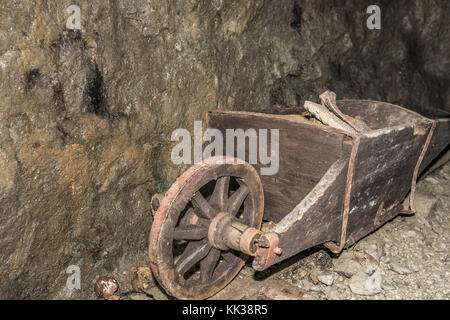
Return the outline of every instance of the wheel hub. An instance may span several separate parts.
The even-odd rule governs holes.
[[[242,223],[232,215],[227,212],[220,212],[212,221],[208,230],[208,239],[210,243],[214,248],[222,250],[227,250],[231,249],[239,251],[252,256],[256,254],[257,247],[256,242],[262,234],[262,232],[256,228],[250,227]]]
[[[223,239],[223,236],[226,228],[231,221],[233,217],[227,212],[219,212],[216,216],[211,222],[208,231],[208,239],[211,245],[215,248],[221,250],[228,250],[229,248]]]

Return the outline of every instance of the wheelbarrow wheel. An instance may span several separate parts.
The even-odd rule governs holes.
[[[192,166],[180,176],[167,192],[162,200],[156,213],[150,235],[149,255],[152,271],[158,281],[168,294],[180,299],[204,299],[213,295],[225,287],[237,274],[243,266],[248,256],[240,252],[229,249],[222,250],[213,246],[211,238],[214,228],[210,228],[211,221],[219,214],[230,214],[241,220],[243,224],[259,229],[261,225],[263,213],[263,191],[260,179],[255,169],[247,163],[230,157],[212,157]]]

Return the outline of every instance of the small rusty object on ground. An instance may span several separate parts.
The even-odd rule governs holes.
[[[102,276],[96,281],[95,285],[94,290],[97,296],[97,297],[106,299],[111,300],[118,300],[121,298],[113,294],[118,290],[119,286],[118,281],[111,277]]]

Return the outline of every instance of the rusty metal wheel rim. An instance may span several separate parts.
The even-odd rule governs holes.
[[[209,212],[211,220],[217,213],[227,211],[236,214],[248,225],[255,228],[260,228],[263,212],[263,194],[262,185],[256,170],[247,163],[229,157],[211,158],[194,165],[179,177],[165,195],[155,216],[150,236],[149,252],[151,268],[156,278],[169,295],[182,299],[204,299],[218,292],[232,280],[243,266],[248,256],[232,251],[222,251],[212,247],[208,240],[207,232],[200,228],[196,229],[191,225],[206,226],[205,221]],[[186,248],[177,260],[174,256],[174,239],[187,236],[192,238],[187,240]],[[225,189],[229,190],[229,183],[226,177],[238,181],[238,188],[224,201]],[[201,189],[212,181],[216,181],[211,195],[207,200],[203,195]],[[199,266],[199,272],[193,278],[185,279],[186,273]],[[209,204],[209,208],[205,204],[205,200]],[[192,226],[184,229],[188,225]]]

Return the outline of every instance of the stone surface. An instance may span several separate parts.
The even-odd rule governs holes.
[[[376,239],[372,241],[358,242],[355,246],[356,251],[361,251],[371,256],[378,262],[379,260],[379,256],[381,255],[380,248],[379,248],[377,240]]]
[[[410,269],[403,264],[399,261],[392,261],[391,259],[390,264],[390,269],[397,273],[402,275],[411,273]]]
[[[352,292],[358,295],[369,296],[377,294],[381,292],[382,277],[380,272],[381,271],[377,270],[370,276],[363,272],[358,273],[351,278],[349,282],[349,286]]]
[[[437,199],[430,195],[422,193],[416,193],[414,199],[415,206],[414,207],[416,214],[420,215],[425,218],[428,218],[430,214],[434,209],[437,204]]]
[[[378,262],[370,255],[363,252],[353,251],[343,252],[340,258],[334,261],[334,270],[338,273],[343,275],[349,278],[356,274],[361,272],[370,275],[378,268]]]
[[[0,3],[0,262],[0,298],[94,298],[93,283],[102,274],[118,279],[124,293],[131,290],[130,267],[148,264],[147,249],[149,232],[152,222],[149,202],[153,193],[165,191],[186,166],[176,166],[171,161],[171,132],[179,127],[193,131],[193,120],[203,120],[208,110],[261,110],[273,105],[301,108],[305,99],[317,102],[319,94],[328,89],[335,91],[339,98],[358,98],[382,100],[403,105],[425,114],[448,115],[450,94],[449,78],[448,17],[450,2],[443,0],[421,1],[378,1],[382,11],[382,30],[366,29],[366,9],[372,1],[353,1],[343,2],[286,0],[224,1],[95,0],[77,2],[81,9],[81,30],[68,30],[65,25],[70,14],[65,11],[73,1],[5,0]],[[81,290],[68,290],[66,269],[72,265],[79,266],[81,271]],[[436,255],[445,255],[437,240],[428,240]],[[446,231],[441,223],[429,223],[435,232]]]
[[[313,284],[318,284],[319,280],[318,278],[315,270],[313,270],[309,275],[309,279],[311,280]]]
[[[238,276],[225,288],[210,299],[211,300],[259,300],[312,300],[317,298],[313,295],[302,290],[302,289],[292,285],[285,281],[269,279],[259,280],[245,276]]]
[[[319,274],[318,277],[317,277],[320,282],[328,286],[331,286],[333,284],[334,278],[333,274],[331,273],[322,273],[324,274]]]

